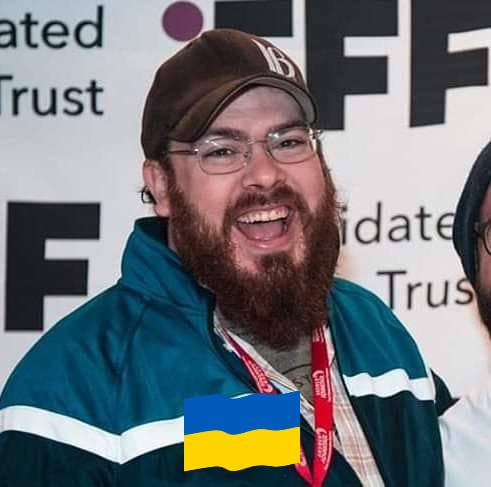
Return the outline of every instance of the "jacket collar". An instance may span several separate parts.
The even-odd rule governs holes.
[[[213,294],[199,285],[195,279],[185,270],[179,256],[167,246],[167,220],[156,217],[140,218],[135,223],[134,229],[129,238],[123,256],[121,282],[140,293],[181,306],[188,308],[193,308],[197,311],[204,311],[209,309]]]

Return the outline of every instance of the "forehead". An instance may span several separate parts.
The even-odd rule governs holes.
[[[482,221],[487,220],[491,218],[491,185],[489,185],[487,190],[483,199],[483,201],[481,205],[480,216],[480,220]]]
[[[306,118],[300,106],[293,97],[286,92],[277,88],[260,86],[252,88],[243,93],[238,96],[222,110],[212,123],[206,133],[222,128],[245,126],[252,123],[254,127],[265,126],[271,128],[292,122],[305,123]]]

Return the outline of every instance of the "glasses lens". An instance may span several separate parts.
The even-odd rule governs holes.
[[[278,161],[284,163],[296,163],[301,162],[313,156],[316,151],[316,141],[314,133],[311,129],[304,127],[294,127],[286,130],[273,133],[268,137],[269,150],[272,156]]]
[[[197,146],[200,163],[203,170],[210,174],[224,174],[239,170],[244,164],[245,159],[244,154],[248,151],[247,143],[238,139],[230,138],[217,138],[204,141]]]

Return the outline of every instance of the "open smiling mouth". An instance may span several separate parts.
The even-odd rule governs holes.
[[[239,216],[236,221],[236,227],[249,239],[257,241],[269,241],[284,236],[288,231],[289,226],[293,218],[294,210],[286,206],[278,206],[278,207],[260,210],[258,209],[246,212]]]

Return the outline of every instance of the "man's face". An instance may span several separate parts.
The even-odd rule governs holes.
[[[478,239],[477,248],[477,254],[478,266],[476,290],[478,307],[481,318],[491,336],[491,257],[486,250],[482,239]],[[485,222],[491,220],[491,185],[485,195],[480,212],[480,222]]]
[[[250,195],[268,195],[277,188],[287,186],[303,198],[308,210],[312,212],[317,208],[325,190],[325,181],[318,156],[299,164],[281,165],[270,158],[261,144],[254,144],[252,157],[247,167],[235,173],[222,175],[206,175],[200,168],[195,158],[187,156],[172,156],[176,182],[190,204],[197,208],[209,227],[219,234],[228,233],[233,250],[233,257],[237,266],[252,273],[257,272],[258,259],[265,255],[278,252],[286,252],[297,263],[303,259],[305,242],[300,209],[292,206],[288,198],[280,198],[276,201],[261,202],[252,200]],[[259,87],[245,92],[226,107],[215,120],[201,140],[218,131],[242,133],[247,139],[264,140],[269,132],[279,127],[304,120],[299,105],[286,93],[275,88]],[[261,219],[269,220],[269,224],[252,224],[242,223],[259,211]],[[190,144],[171,142],[170,150],[189,148]],[[273,219],[288,212],[287,222],[272,223]],[[172,246],[173,228],[170,232]]]
[[[168,174],[168,215],[165,205],[160,205],[157,197],[156,212],[169,217],[169,244],[181,257],[185,265],[201,283],[215,292],[220,309],[226,318],[251,330],[257,339],[277,348],[285,348],[294,344],[300,335],[307,333],[325,317],[324,297],[334,273],[339,247],[339,239],[334,189],[317,154],[304,162],[287,165],[276,162],[266,153],[262,144],[253,144],[251,158],[247,166],[232,174],[212,175],[203,172],[194,156],[171,155],[172,173]],[[214,133],[240,133],[245,139],[264,140],[269,132],[296,123],[302,123],[303,116],[296,102],[285,92],[272,88],[261,87],[249,90],[237,98],[221,112],[202,139]],[[191,149],[190,144],[172,142],[169,150]]]

